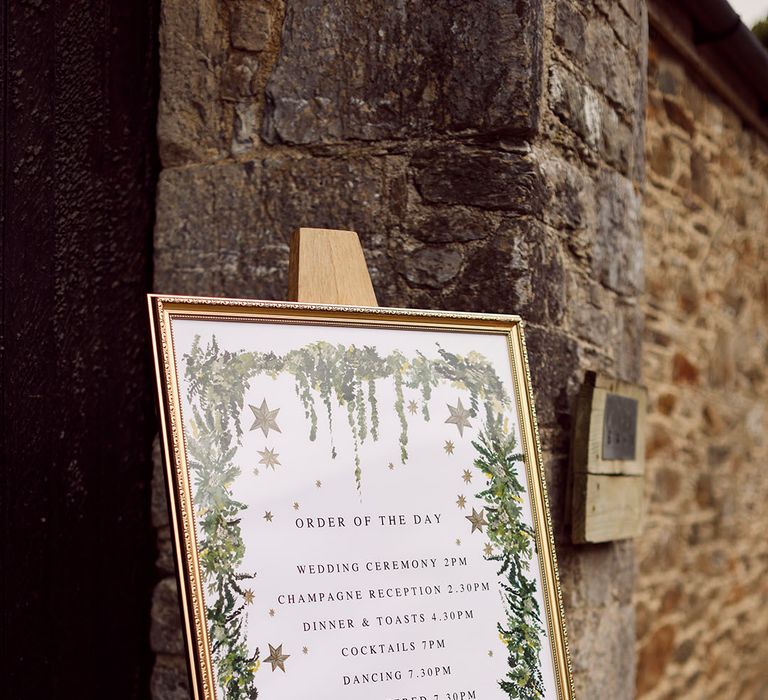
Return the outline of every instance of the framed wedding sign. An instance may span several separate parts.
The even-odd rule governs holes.
[[[180,297],[150,296],[168,488],[193,697],[202,700],[359,700],[434,700],[571,699],[573,695],[564,624],[521,322],[518,317]]]

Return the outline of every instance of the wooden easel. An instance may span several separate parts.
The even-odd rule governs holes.
[[[289,301],[377,307],[377,301],[357,234],[353,231],[306,228],[299,228],[293,234],[290,245],[288,297]]]

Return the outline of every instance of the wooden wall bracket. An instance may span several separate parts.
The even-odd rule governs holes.
[[[572,440],[571,509],[572,538],[575,543],[596,543],[635,537],[641,533],[644,511],[645,433],[646,391],[641,387],[589,372],[577,400]]]

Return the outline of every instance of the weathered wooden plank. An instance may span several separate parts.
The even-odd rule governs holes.
[[[575,473],[573,485],[574,491],[572,533],[573,541],[579,543],[594,543],[635,537],[641,533],[644,508],[644,478],[640,476],[600,475]]]

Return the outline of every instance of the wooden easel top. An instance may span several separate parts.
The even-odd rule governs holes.
[[[288,297],[289,301],[377,307],[377,301],[363,253],[357,234],[353,231],[306,228],[299,228],[294,233],[290,244]]]

